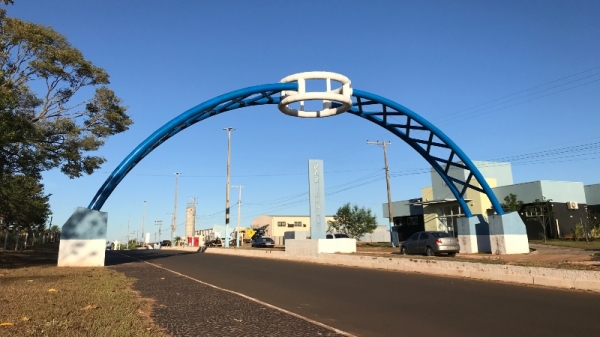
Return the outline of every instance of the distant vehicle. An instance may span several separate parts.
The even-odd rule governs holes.
[[[220,247],[222,246],[222,242],[220,238],[217,238],[213,240],[206,241],[205,244],[208,247]]]
[[[326,239],[335,239],[344,238],[348,238],[350,237],[346,234],[342,233],[333,233],[331,234],[326,234]]]
[[[414,234],[400,245],[400,251],[402,255],[413,254],[424,254],[428,256],[432,256],[444,253],[453,258],[460,249],[460,246],[457,239],[445,232],[431,231],[422,231]]]
[[[164,240],[161,242],[161,246],[172,246],[172,242],[169,240]]]
[[[268,248],[272,248],[276,245],[275,244],[272,238],[264,237],[260,237],[255,239],[252,241],[252,247],[259,247]]]

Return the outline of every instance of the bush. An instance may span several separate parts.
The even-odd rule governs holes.
[[[574,233],[574,237],[573,235],[574,240],[579,240],[584,238],[585,236],[585,229],[583,225],[581,224],[576,224],[575,226]]]
[[[590,233],[592,237],[596,239],[600,239],[600,226],[595,226],[597,227],[592,228]]]

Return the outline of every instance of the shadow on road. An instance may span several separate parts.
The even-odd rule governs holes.
[[[134,250],[112,251],[106,251],[105,266],[114,266],[139,261],[148,261],[160,259],[171,258],[169,257],[188,255],[202,253],[206,250],[201,248],[197,251],[193,251],[161,250]]]

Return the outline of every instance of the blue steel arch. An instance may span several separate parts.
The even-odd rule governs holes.
[[[438,173],[445,182],[465,212],[465,216],[470,217],[472,214],[463,197],[467,189],[472,189],[486,194],[497,214],[503,214],[502,208],[495,195],[479,171],[463,151],[446,135],[423,117],[401,105],[383,97],[364,91],[353,89],[353,105],[348,112],[368,120],[386,129],[404,141],[421,155]],[[157,147],[176,134],[190,126],[205,119],[224,112],[244,107],[279,103],[280,97],[274,96],[285,90],[298,90],[297,83],[276,83],[244,88],[216,97],[186,111],[173,119],[157,130],[135,148],[110,175],[93,198],[88,207],[93,210],[100,210],[111,193],[133,167]],[[469,172],[467,179],[463,180],[449,176],[448,172],[451,167],[461,168]],[[435,147],[450,151],[448,158],[435,157],[431,152]],[[426,139],[411,134],[411,130],[422,130],[430,132]],[[396,123],[396,117],[405,117],[405,123]],[[474,177],[479,186],[471,184]],[[365,107],[371,109],[375,106],[375,111],[366,111]],[[453,161],[456,156],[461,162]],[[389,116],[394,118],[390,123]]]

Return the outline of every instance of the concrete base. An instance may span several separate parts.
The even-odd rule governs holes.
[[[458,239],[460,246],[460,253],[466,253],[470,254],[477,253],[491,253],[491,249],[489,231],[489,226],[482,215],[476,215],[468,218],[464,217],[458,219],[457,226]]]
[[[104,239],[88,240],[67,240],[61,239],[60,242],[58,258],[58,267],[103,267],[105,262],[106,240]]]
[[[517,212],[512,212],[502,215],[492,215],[489,217],[490,225],[490,239],[492,251],[495,254],[524,254],[529,253],[529,245],[525,225]]]
[[[285,255],[300,256],[311,256],[315,257],[323,253],[327,253],[331,254],[336,253],[356,253],[356,240],[344,238],[345,239],[294,239],[286,240],[285,251]]]
[[[292,240],[296,239],[297,240],[303,239],[307,239],[311,236],[309,231],[287,231],[285,232],[284,233],[283,239],[283,243],[285,246],[287,240]]]
[[[99,266],[104,266],[105,253],[106,249],[107,225],[107,213],[88,209],[83,207],[78,207],[64,225],[62,226],[58,260],[58,266],[82,267]]]
[[[465,254],[469,254],[478,253],[477,237],[474,235],[461,235],[459,234],[457,238],[459,242],[460,248],[459,254],[460,253]]]

